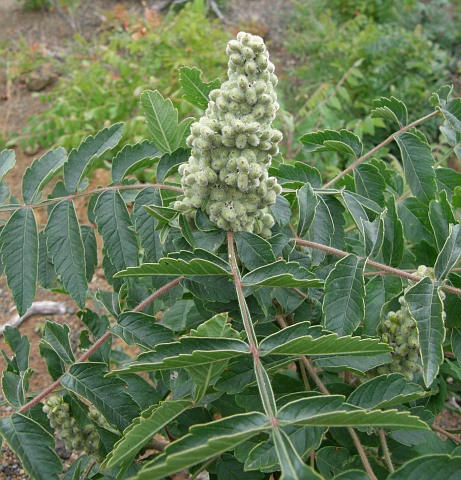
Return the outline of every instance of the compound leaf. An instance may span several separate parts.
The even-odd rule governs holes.
[[[152,142],[145,140],[140,143],[132,145],[127,145],[122,148],[112,160],[112,180],[114,184],[119,184],[128,175],[142,168],[145,168],[153,165],[155,157],[161,156],[158,150]]]
[[[382,118],[394,122],[401,128],[407,125],[408,121],[408,114],[406,106],[403,102],[392,96],[390,98],[382,97],[373,101],[373,109],[371,112],[371,117],[376,118]]]
[[[207,108],[209,100],[208,96],[211,90],[219,88],[220,84],[220,80],[216,79],[211,82],[202,82],[201,77],[202,71],[196,67],[190,67],[184,66],[179,69],[179,81],[183,94],[183,98],[193,105],[203,110]]]
[[[435,265],[435,277],[441,280],[447,276],[450,270],[457,262],[461,255],[461,223],[456,225],[449,225],[449,233],[445,243],[437,258]]]
[[[325,130],[306,134],[301,137],[300,140],[304,145],[306,150],[310,152],[336,151],[351,155],[354,157],[360,157],[362,152],[363,146],[359,137],[353,133],[344,129],[340,130],[341,131]]]

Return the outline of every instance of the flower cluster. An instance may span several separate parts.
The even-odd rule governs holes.
[[[272,128],[271,124],[279,107],[274,87],[277,83],[277,77],[262,38],[241,31],[235,40],[229,41],[226,52],[229,56],[228,71],[229,80],[223,83],[221,88],[211,91],[209,105],[203,118],[191,125],[191,134],[186,141],[192,152],[188,162],[179,166],[185,197],[174,204],[175,209],[185,213],[192,213],[200,209],[207,213],[211,221],[226,230],[255,232],[264,237],[270,237],[274,220],[269,211],[281,189],[275,177],[268,177],[268,170],[273,156],[278,153],[278,144],[282,138],[281,131]]]
[[[46,400],[43,407],[43,411],[47,414],[51,427],[55,430],[57,435],[64,443],[67,450],[85,451],[88,454],[98,457],[99,443],[99,435],[93,423],[90,423],[81,428],[77,424],[75,419],[70,412],[70,406],[59,396],[52,396]],[[89,413],[88,417],[103,427],[106,422],[98,411],[92,408]]]
[[[411,314],[403,295],[398,299],[401,307],[397,312],[390,311],[387,316],[385,321],[380,325],[380,333],[382,341],[389,344],[393,348],[392,357],[392,363],[380,366],[376,369],[377,374],[386,374],[396,372],[403,373],[409,380],[413,380],[415,373],[421,371],[421,366],[419,362],[419,352],[420,346],[417,325]],[[421,264],[415,274],[421,278],[428,277],[435,279],[433,270]],[[405,289],[405,293],[414,284],[410,281],[410,285]],[[439,294],[444,297],[443,291]],[[442,312],[443,318],[447,315]]]

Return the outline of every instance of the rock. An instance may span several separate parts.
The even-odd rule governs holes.
[[[58,79],[58,75],[52,63],[47,61],[38,68],[30,73],[26,78],[26,84],[29,91],[39,91],[43,90],[49,86],[53,85]]]

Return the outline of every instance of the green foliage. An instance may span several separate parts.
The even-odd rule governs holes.
[[[151,138],[117,149],[125,131],[119,122],[89,136],[68,154],[63,148],[53,148],[25,171],[22,184],[23,204],[7,191],[0,209],[5,220],[0,237],[1,263],[19,313],[23,315],[34,300],[37,280],[47,289],[59,286],[81,310],[78,314],[84,325],[77,348],[71,341],[71,328],[47,320],[38,348],[56,385],[39,393],[30,391],[29,339],[10,326],[3,333],[10,353],[3,352],[2,392],[13,413],[0,421],[0,432],[33,480],[61,479],[62,465],[53,448],[53,431],[65,441],[67,449],[88,452],[78,458],[63,478],[162,479],[186,468],[193,474],[206,469],[212,480],[243,479],[268,480],[272,473],[286,480],[375,478],[432,480],[441,472],[454,479],[459,471],[459,450],[451,439],[443,441],[430,429],[447,396],[458,395],[461,388],[461,310],[459,173],[440,165],[442,159],[457,152],[430,147],[419,126],[432,118],[447,136],[456,136],[461,120],[460,104],[446,87],[433,96],[422,118],[416,118],[400,99],[382,97],[369,108],[374,118],[381,117],[396,129],[383,141],[379,134],[365,141],[357,131],[324,129],[303,132],[300,143],[312,157],[332,153],[342,158],[361,158],[326,184],[316,167],[284,158],[268,145],[266,177],[281,187],[270,209],[273,219],[263,237],[255,232],[224,230],[207,214],[207,198],[191,212],[174,209],[185,193],[179,176],[190,158],[200,158],[197,174],[208,167],[201,152],[191,150],[183,141],[190,124],[160,92],[149,90],[142,95]],[[201,80],[200,69],[181,69],[182,94],[197,108],[215,89]],[[92,191],[88,188],[94,167],[104,158],[112,161],[111,183]],[[246,69],[254,52],[243,43],[231,42],[231,61]],[[87,288],[97,264],[103,267],[109,287],[93,295]],[[13,151],[0,151],[0,177],[14,167]],[[360,8],[378,20],[384,17],[378,2],[366,2]],[[136,183],[136,173],[150,168],[157,183]],[[366,145],[371,142],[396,149],[392,163],[384,151]],[[108,339],[115,334],[128,348],[114,347]],[[201,2],[193,2],[183,15],[197,14]],[[77,207],[86,196],[87,218]],[[250,87],[242,85],[232,93],[237,98]],[[59,397],[46,398],[59,383]],[[43,209],[41,223],[36,222],[36,210]],[[40,198],[45,187],[52,192],[46,199]],[[237,122],[234,114],[219,121]]]

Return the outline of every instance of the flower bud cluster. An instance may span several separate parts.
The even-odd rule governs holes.
[[[278,144],[282,138],[281,131],[272,128],[271,124],[279,107],[274,87],[277,83],[273,65],[269,60],[269,56],[262,38],[240,31],[236,40],[229,41],[226,52],[229,56],[228,71],[229,80],[223,83],[220,88],[211,91],[209,105],[203,117],[191,126],[191,133],[186,142],[192,151],[188,162],[179,167],[185,197],[174,204],[175,209],[189,214],[200,208],[207,213],[210,219],[225,230],[244,231],[257,233],[269,238],[274,220],[268,209],[275,204],[277,194],[281,193],[281,188],[275,177],[268,177],[268,170],[273,156],[278,153]]]
[[[95,427],[92,423],[88,424],[81,429],[77,424],[75,419],[70,412],[70,406],[59,396],[52,396],[46,400],[42,410],[47,414],[51,427],[55,429],[57,435],[64,443],[67,450],[85,451],[88,454],[98,457],[99,441],[99,436]],[[95,417],[94,408],[89,414],[89,418]]]
[[[419,337],[416,322],[412,317],[404,296],[400,296],[399,301],[401,306],[400,310],[396,312],[390,311],[387,316],[385,321],[380,325],[380,333],[382,341],[389,344],[393,349],[391,363],[377,367],[376,372],[378,375],[398,372],[404,374],[409,381],[413,380],[415,373],[421,371],[421,366],[419,362],[419,348],[420,350]],[[435,279],[434,270],[421,264],[414,274],[422,278],[427,277]],[[415,283],[410,281],[410,285],[405,290],[406,293]],[[441,291],[441,298],[444,299],[445,294]],[[446,317],[445,312],[442,312],[442,319]]]

